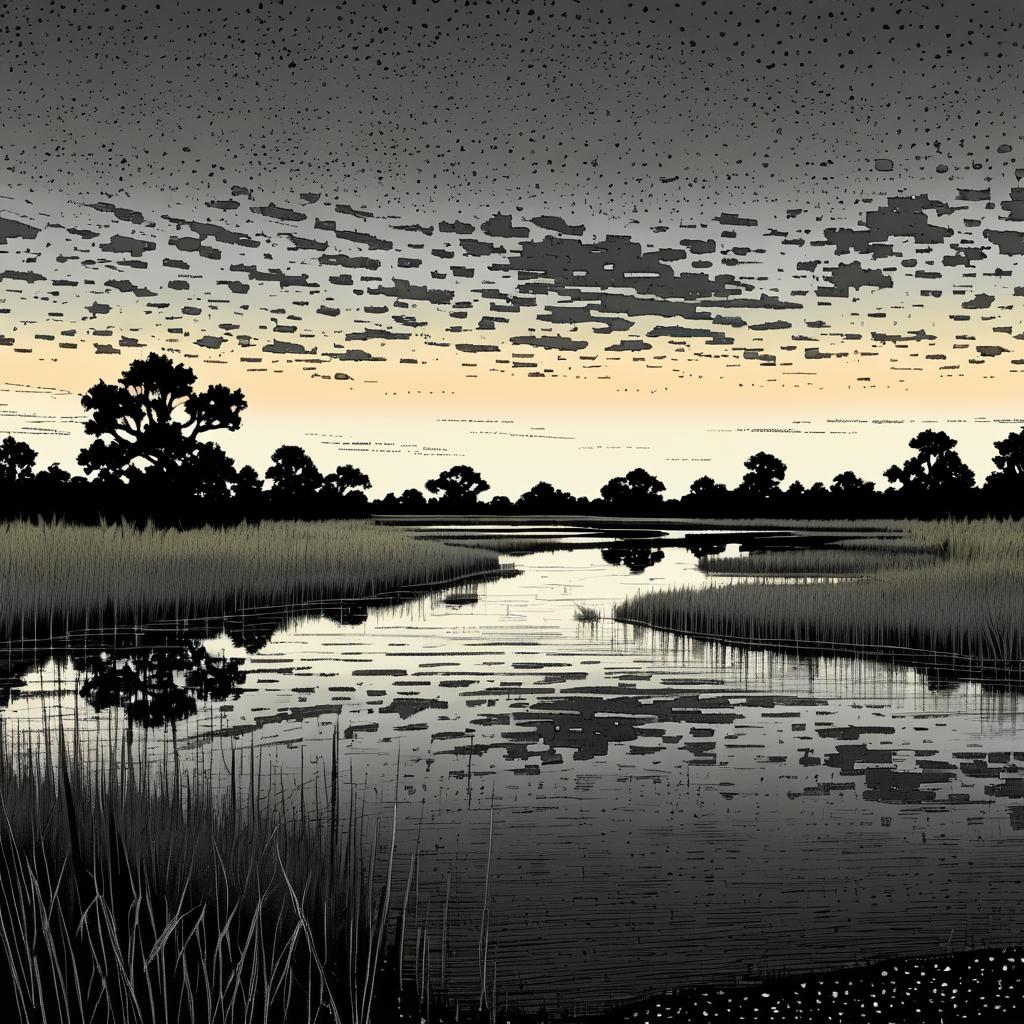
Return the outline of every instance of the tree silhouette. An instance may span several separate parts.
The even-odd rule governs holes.
[[[371,486],[370,478],[359,469],[351,465],[338,466],[334,472],[325,477],[321,490],[321,495],[324,500],[325,512],[350,516],[365,515],[369,502],[364,490]]]
[[[271,481],[270,497],[277,510],[292,515],[309,515],[316,501],[319,490],[323,482],[323,476],[310,457],[300,446],[284,445],[275,450],[271,457],[271,464],[266,473],[267,480]]]
[[[788,468],[779,458],[769,453],[763,451],[754,454],[743,464],[747,470],[737,490],[745,497],[763,501],[769,501],[780,496],[780,485],[786,474]]]
[[[875,494],[875,483],[864,480],[851,471],[847,470],[836,475],[829,490],[831,494],[839,498],[857,500],[862,500]]]
[[[662,493],[665,489],[665,485],[650,473],[641,468],[635,468],[623,476],[610,479],[600,490],[601,498],[612,507],[625,511],[642,511],[662,501]]]
[[[29,445],[24,442],[16,440],[13,436],[6,436],[0,444],[0,484],[9,486],[30,479],[37,459],[37,454]]]
[[[467,465],[453,465],[425,483],[430,501],[417,488],[369,501],[370,478],[353,464],[341,465],[325,477],[302,447],[284,444],[275,451],[264,482],[251,466],[238,467],[219,445],[205,438],[213,431],[239,429],[246,402],[242,392],[217,384],[198,392],[194,372],[186,366],[156,353],[132,362],[113,385],[101,380],[84,393],[85,431],[94,439],[77,456],[87,476],[71,476],[56,463],[36,473],[37,453],[11,435],[0,441],[0,484],[4,484],[0,516],[9,518],[45,516],[86,523],[121,518],[180,526],[275,517],[362,516],[370,511],[413,514],[431,511],[548,514],[572,513],[628,515],[733,515],[762,510],[775,516],[816,517],[881,515],[1018,514],[1024,511],[1024,428],[995,442],[994,469],[979,492],[973,473],[956,451],[957,442],[943,431],[923,430],[910,441],[911,457],[884,472],[892,486],[882,492],[850,470],[837,473],[830,485],[793,483],[783,490],[787,467],[777,456],[761,450],[747,458],[742,482],[733,490],[705,475],[693,481],[686,495],[666,500],[664,483],[642,467],[608,480],[597,499],[575,496],[542,479],[513,502],[501,495],[484,504],[477,499],[491,487],[478,471]]]
[[[574,496],[564,491],[558,489],[546,481],[540,481],[519,497],[515,503],[517,510],[530,513],[549,513],[571,508],[575,501]],[[492,508],[494,503],[492,499]]]
[[[408,512],[421,512],[427,508],[427,500],[421,491],[415,488],[408,488],[401,493],[397,500],[402,510]]]
[[[1024,429],[1011,433],[1004,439],[993,443],[997,453],[992,460],[997,469],[986,478],[985,485],[986,495],[999,511],[1019,516],[1024,498]]]
[[[246,465],[237,471],[234,481],[233,494],[242,515],[259,515],[261,502],[263,497],[263,482],[256,470],[252,466]]]
[[[441,503],[446,506],[456,508],[474,504],[481,493],[490,489],[489,485],[477,471],[468,465],[456,465],[442,472],[436,478],[426,481],[425,486],[427,491],[438,496]]]
[[[1024,428],[1008,435],[1005,439],[993,443],[998,453],[991,459],[997,468],[997,472],[990,475],[988,482],[1024,483]]]
[[[998,454],[992,460],[1000,472],[1007,476],[1024,477],[1024,429],[1010,433],[1004,440],[993,442]]]
[[[192,370],[161,355],[152,353],[144,359],[134,361],[121,375],[118,384],[109,384],[101,380],[82,396],[82,405],[89,414],[84,431],[97,439],[79,454],[78,461],[87,473],[95,473],[101,479],[128,481],[144,469],[159,471],[172,477],[185,463],[196,459],[203,446],[199,436],[215,430],[237,431],[246,404],[242,391],[215,384],[200,393],[194,390],[196,378]]]
[[[168,482],[173,486],[180,487],[181,492],[206,503],[225,505],[233,496],[238,473],[233,461],[218,445],[208,443],[200,445],[174,469],[167,473]],[[154,474],[151,469],[146,475]]]
[[[958,442],[945,432],[928,429],[917,434],[908,444],[918,453],[900,465],[894,465],[885,471],[885,477],[891,482],[898,485],[910,496],[933,496],[940,494],[951,496],[969,491],[975,484],[974,474],[955,451]]]
[[[700,514],[716,514],[726,510],[731,496],[727,486],[718,482],[709,476],[705,475],[693,480],[688,494],[683,496],[680,503],[683,509]]]
[[[689,493],[694,498],[703,501],[719,500],[728,494],[728,488],[723,484],[716,481],[711,476],[703,475],[692,482]]]
[[[371,488],[371,482],[369,477],[359,469],[351,465],[337,466],[335,471],[326,477],[324,483],[327,490],[341,497],[354,490],[363,490]]]
[[[58,487],[68,484],[72,479],[70,473],[56,463],[52,463],[47,467],[40,471],[35,475],[34,480],[37,484],[42,484],[49,487]]]

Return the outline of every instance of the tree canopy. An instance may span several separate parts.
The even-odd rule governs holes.
[[[658,478],[641,468],[636,468],[624,475],[610,479],[601,489],[600,493],[603,500],[613,507],[627,507],[646,508],[661,501],[665,486]]]
[[[475,503],[480,494],[490,489],[489,485],[479,472],[467,465],[455,465],[425,483],[427,491],[438,496],[443,504],[453,507],[460,507]]]
[[[892,465],[885,472],[886,479],[908,491],[931,495],[944,491],[965,491],[973,487],[975,482],[974,473],[963,461],[955,449],[959,443],[945,432],[928,429],[916,435],[908,444],[917,453],[899,465]]]
[[[132,362],[113,385],[100,380],[82,396],[89,442],[77,459],[85,475],[72,475],[56,463],[37,471],[38,453],[14,435],[0,440],[0,519],[43,516],[86,522],[125,519],[183,526],[266,518],[331,518],[381,513],[482,512],[498,515],[718,516],[841,517],[930,517],[950,515],[1024,515],[1024,428],[993,442],[992,469],[981,488],[957,451],[957,441],[943,430],[925,429],[909,439],[910,456],[884,471],[890,486],[882,488],[851,470],[839,470],[830,483],[793,481],[783,488],[788,466],[774,454],[759,450],[744,461],[742,481],[733,489],[704,474],[675,497],[651,471],[638,467],[606,481],[596,498],[575,495],[542,479],[514,500],[502,495],[481,499],[491,488],[477,468],[457,463],[416,487],[370,499],[371,480],[361,468],[346,463],[325,474],[311,455],[298,445],[284,443],[274,451],[264,477],[251,466],[238,466],[210,436],[238,430],[246,403],[242,393],[217,384],[198,391],[193,370],[162,355],[152,354]]]
[[[745,461],[744,466],[747,471],[742,479],[739,489],[742,494],[751,499],[763,501],[777,498],[780,493],[780,484],[786,475],[787,467],[779,458],[769,453],[762,451],[753,455]]]
[[[217,430],[238,431],[246,401],[241,391],[214,384],[202,391],[195,391],[196,376],[191,369],[160,354],[153,353],[132,363],[113,385],[101,380],[82,395],[82,407],[90,414],[85,423],[85,433],[97,439],[80,453],[78,461],[85,471],[105,480],[129,480],[141,473],[156,471],[169,475],[184,469],[193,474],[215,465],[222,472],[227,465],[211,452],[212,444],[200,440],[201,436]]]

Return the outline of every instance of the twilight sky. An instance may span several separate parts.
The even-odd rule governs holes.
[[[370,474],[377,493],[416,485],[454,461],[471,461],[499,491],[515,496],[541,477],[584,493],[640,463],[679,493],[704,472],[734,483],[743,458],[762,447],[777,452],[806,483],[850,467],[876,480],[924,424],[945,426],[981,476],[990,469],[991,442],[1024,418],[1019,396],[1024,357],[1024,138],[1020,126],[1022,16],[1017,2],[595,2],[69,3],[11,0],[0,7],[0,433],[12,432],[70,467],[82,442],[78,394],[150,349],[188,360],[202,380],[242,386],[251,406],[227,450],[261,469],[278,443],[302,443],[325,470],[351,460]]]

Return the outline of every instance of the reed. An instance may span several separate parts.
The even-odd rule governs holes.
[[[61,623],[85,618],[138,619],[144,615],[191,616],[245,604],[372,596],[407,586],[436,584],[498,569],[496,555],[417,538],[406,529],[359,520],[322,522],[281,522],[179,531],[127,525],[93,526],[15,522],[0,526],[0,629],[25,631],[31,624],[49,623],[59,631]]]
[[[340,812],[337,731],[332,748],[332,772],[313,779],[298,803],[286,801],[284,777],[265,767],[260,752],[231,750],[225,785],[216,785],[209,766],[146,761],[121,742],[82,751],[77,735],[71,744],[0,732],[0,993],[13,1019],[28,1024],[195,1022],[253,1024],[257,1022],[367,1024],[377,1020],[417,1019],[426,1009],[417,993],[425,992],[429,962],[402,979],[400,949],[390,937],[405,932],[395,924],[397,805],[389,829],[363,840],[366,824],[353,799],[347,817]]]
[[[885,571],[916,568],[936,562],[943,555],[937,550],[926,552],[896,548],[886,549],[875,545],[856,548],[832,547],[809,549],[755,551],[742,556],[704,556],[698,560],[699,568],[706,573],[743,576],[822,576],[833,577],[854,575],[858,576]]]
[[[931,652],[1009,663],[1024,658],[1024,620],[1019,612],[1024,601],[1024,530],[1014,521],[908,523],[885,557],[878,559],[882,540],[844,549],[855,557],[772,551],[772,566],[780,570],[789,559],[790,575],[802,575],[810,559],[843,558],[848,568],[858,569],[858,578],[836,582],[806,581],[785,585],[753,581],[639,594],[615,608],[617,619],[680,632],[778,644],[816,644]],[[921,565],[910,564],[908,560],[930,551]]]

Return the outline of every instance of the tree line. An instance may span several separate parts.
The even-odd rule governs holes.
[[[92,440],[77,457],[81,473],[73,475],[55,463],[37,470],[38,454],[26,443],[9,436],[0,441],[0,516],[6,519],[37,517],[83,522],[127,520],[182,526],[274,519],[314,519],[385,514],[483,514],[845,518],[872,517],[938,517],[950,515],[1019,515],[1024,507],[1024,428],[994,443],[993,470],[981,485],[956,451],[957,441],[943,431],[923,430],[910,441],[910,456],[885,471],[888,486],[881,488],[846,469],[828,483],[787,482],[787,466],[771,452],[757,452],[745,461],[742,481],[733,489],[705,475],[694,481],[685,495],[669,496],[662,481],[641,467],[607,481],[598,498],[578,497],[542,480],[518,497],[487,496],[491,486],[473,466],[453,465],[418,487],[370,500],[371,479],[354,465],[340,465],[325,474],[299,445],[280,445],[262,477],[251,465],[238,466],[209,435],[239,429],[246,402],[242,391],[215,384],[199,392],[193,370],[162,355],[152,354],[131,364],[114,385],[101,381],[82,395],[86,433]]]

